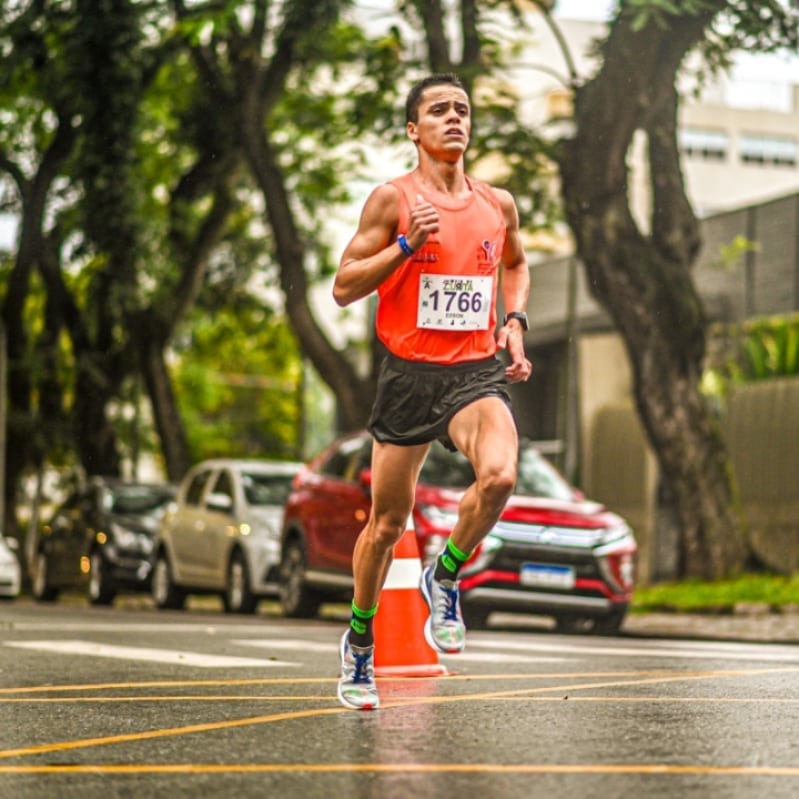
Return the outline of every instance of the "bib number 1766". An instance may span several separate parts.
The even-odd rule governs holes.
[[[454,278],[450,276],[425,274],[420,277],[419,304],[417,322],[418,327],[433,329],[484,330],[488,327],[492,290],[492,276],[475,276]]]

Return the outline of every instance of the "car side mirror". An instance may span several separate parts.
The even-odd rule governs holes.
[[[228,494],[212,492],[208,497],[206,504],[207,508],[211,510],[223,513],[232,513],[233,507],[233,500]]]

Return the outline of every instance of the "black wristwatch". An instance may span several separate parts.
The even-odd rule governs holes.
[[[507,325],[508,322],[513,319],[520,321],[522,327],[525,332],[529,330],[528,318],[525,312],[510,312],[505,315],[503,321],[503,326]]]

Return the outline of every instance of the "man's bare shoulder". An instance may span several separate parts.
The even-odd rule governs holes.
[[[516,206],[513,196],[510,192],[502,188],[494,186],[488,186],[504,211],[515,210]]]
[[[370,194],[367,200],[367,205],[373,205],[375,209],[388,208],[397,208],[399,202],[400,194],[399,188],[391,182],[385,182],[375,187]]]
[[[368,197],[363,207],[360,226],[361,230],[377,227],[393,230],[398,223],[399,215],[399,201],[400,195],[399,190],[396,186],[389,183],[383,183],[374,188]]]

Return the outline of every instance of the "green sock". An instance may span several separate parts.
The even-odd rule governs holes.
[[[436,562],[434,573],[435,580],[456,580],[461,567],[466,563],[471,554],[464,552],[457,547],[450,538],[447,542],[443,551],[439,556]]]
[[[350,631],[349,640],[351,645],[362,647],[372,646],[374,642],[373,631],[373,620],[379,606],[375,605],[371,609],[365,610],[358,607],[353,599],[351,607],[352,613],[350,624]]]

